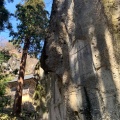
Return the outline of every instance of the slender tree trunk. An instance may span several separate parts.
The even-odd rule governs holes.
[[[26,64],[27,54],[29,48],[29,44],[30,44],[29,38],[26,37],[25,42],[23,49],[23,51],[20,65],[20,69],[17,83],[17,87],[14,101],[13,110],[13,114],[15,115],[19,115],[21,112],[22,98],[22,92],[24,79],[25,71]]]

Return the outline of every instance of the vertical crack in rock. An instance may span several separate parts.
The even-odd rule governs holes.
[[[87,108],[85,108],[85,115],[87,120],[92,120],[91,109],[92,111],[91,106],[90,100],[86,89],[84,86],[84,90],[87,104]]]

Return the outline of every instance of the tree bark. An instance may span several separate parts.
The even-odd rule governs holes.
[[[22,101],[22,94],[24,79],[25,71],[26,63],[27,55],[29,47],[30,41],[28,37],[26,37],[25,40],[25,44],[24,44],[22,56],[20,66],[19,74],[17,84],[16,92],[14,101],[13,110],[13,114],[15,115],[19,115],[21,113]]]

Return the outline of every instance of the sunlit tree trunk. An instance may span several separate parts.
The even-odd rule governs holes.
[[[29,42],[29,38],[26,37],[23,49],[22,57],[21,60],[19,74],[17,84],[16,92],[14,101],[13,110],[13,114],[18,115],[21,113],[22,101],[22,94],[24,79],[25,71],[26,63],[27,55],[29,47],[30,41]]]

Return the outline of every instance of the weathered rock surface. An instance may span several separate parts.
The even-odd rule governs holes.
[[[114,48],[115,48],[115,41],[118,41],[118,37],[115,37],[114,28],[112,25],[114,19],[109,18],[108,12],[106,9],[106,1],[98,0],[54,0],[53,5],[49,31],[43,52],[42,61],[42,66],[46,73],[50,74],[49,79],[50,84],[51,98],[48,105],[49,117],[50,120],[112,120],[120,120],[120,87],[119,65],[116,56]],[[118,14],[120,10],[120,4],[118,0],[118,9],[115,10],[115,14],[119,15]],[[116,0],[108,0],[108,2],[116,2]],[[120,22],[117,19],[119,16],[116,17],[117,24]]]

